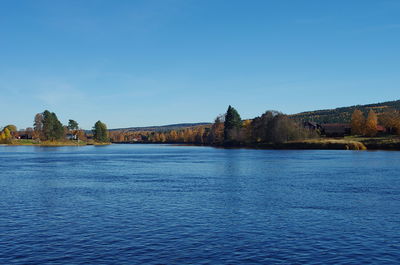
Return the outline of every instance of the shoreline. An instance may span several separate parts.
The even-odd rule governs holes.
[[[28,146],[49,147],[57,147],[74,146],[78,147],[87,146],[97,146],[110,145],[113,143],[109,143],[89,142],[85,142],[83,141],[78,144],[77,142],[51,142],[53,141],[38,142],[28,141],[18,142],[18,140],[11,143],[0,144],[2,146]]]
[[[396,138],[359,138],[350,137],[348,138],[328,138],[312,139],[300,141],[292,141],[284,143],[274,143],[234,144],[211,145],[191,143],[157,142],[115,142],[112,144],[166,144],[186,146],[204,146],[229,149],[250,149],[273,150],[335,150],[374,151],[400,151],[400,139]]]
[[[311,139],[300,141],[291,141],[283,143],[264,143],[242,144],[231,144],[213,145],[190,143],[162,142],[111,142],[107,143],[89,142],[80,142],[79,144],[75,142],[53,142],[49,141],[43,142],[34,142],[30,141],[18,142],[16,141],[9,144],[0,144],[3,146],[28,146],[51,147],[57,147],[74,146],[78,147],[87,146],[102,146],[116,144],[165,144],[185,146],[204,146],[229,149],[250,149],[273,150],[350,150],[361,151],[365,150],[374,151],[400,151],[400,138],[395,137],[391,138],[365,138],[349,137],[347,138],[327,138]]]

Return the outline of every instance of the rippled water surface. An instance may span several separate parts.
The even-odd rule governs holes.
[[[233,149],[229,150],[199,147],[158,145],[114,145],[98,147],[0,147],[0,264],[136,264],[203,264],[292,263],[349,264],[391,264],[400,262],[400,152],[304,151],[278,151]]]

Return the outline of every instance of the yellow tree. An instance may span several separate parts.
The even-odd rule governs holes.
[[[366,122],[365,127],[365,135],[371,137],[375,136],[377,134],[378,118],[375,112],[371,109],[369,112]]]
[[[4,128],[1,133],[0,136],[0,142],[3,143],[10,143],[12,137],[11,134],[10,130],[8,128]]]
[[[5,136],[6,140],[6,141],[10,141],[12,137],[10,130],[7,128],[5,128],[4,131]]]
[[[360,110],[356,109],[353,113],[352,115],[351,124],[351,131],[352,135],[362,135],[364,134],[365,124],[365,118],[363,114]]]
[[[400,131],[399,132],[400,125],[400,115],[398,111],[392,110],[390,110],[383,113],[379,116],[379,123],[385,127],[389,133],[393,133],[396,131],[398,134]]]
[[[4,143],[6,138],[4,131],[3,130],[0,134],[0,143]]]
[[[244,120],[242,125],[244,136],[243,134],[244,139],[242,140],[246,141],[249,141],[251,139],[252,133],[252,120],[248,119],[249,120]]]
[[[162,142],[166,142],[166,138],[165,133],[160,133],[159,137],[159,141]]]
[[[174,130],[173,129],[170,133],[170,137],[169,141],[172,142],[176,142],[178,137],[178,135],[176,131]]]
[[[203,136],[205,132],[205,131],[204,127],[200,127],[196,132],[195,139],[195,143],[199,144],[203,144],[204,143]]]

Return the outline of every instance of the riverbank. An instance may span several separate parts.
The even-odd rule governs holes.
[[[59,141],[42,141],[30,140],[20,139],[16,139],[9,143],[5,145],[12,146],[81,146],[94,145],[98,146],[103,145],[110,145],[111,143],[96,142],[92,140],[88,141],[77,141],[73,140]]]
[[[180,145],[203,146],[210,146],[218,148],[243,148],[254,149],[299,150],[387,150],[400,151],[400,136],[370,137],[372,138],[362,137],[347,136],[342,138],[324,138],[310,139],[298,141],[291,141],[283,143],[263,143],[241,144],[205,145],[207,144],[190,143],[186,142],[114,142],[117,144],[167,144]]]
[[[293,150],[385,150],[400,151],[400,137],[396,136],[378,137],[366,138],[368,137],[360,137],[349,136],[342,138],[326,138],[310,139],[299,141],[291,141],[283,143],[264,143],[242,144],[211,145],[214,147],[227,148],[241,148],[260,149]],[[70,140],[64,141],[41,141],[41,142],[33,140],[13,140],[12,143],[6,145],[15,146],[80,146],[93,145],[100,146],[113,144],[111,143],[106,143],[96,142],[92,140],[86,141],[74,141]],[[167,144],[204,146],[204,144],[187,143],[157,142],[144,142],[126,143],[123,144]]]
[[[283,143],[262,143],[246,145],[230,146],[224,146],[227,147],[240,147],[262,149],[283,149],[290,150],[288,149],[299,150],[387,150],[400,151],[400,139],[398,136],[376,137],[369,138],[363,137],[359,137],[349,136],[342,138],[326,138],[310,139],[299,141],[291,141]]]

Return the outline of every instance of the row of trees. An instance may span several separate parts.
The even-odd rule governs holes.
[[[400,112],[393,110],[389,110],[382,113],[378,116],[372,108],[370,110],[366,119],[361,110],[356,109],[352,114],[351,125],[351,133],[354,135],[365,136],[372,137],[377,135],[378,131],[380,125],[386,129],[387,133],[394,134],[400,134]]]
[[[368,118],[365,118],[363,112],[357,109],[353,112],[351,122],[351,131],[352,135],[362,135],[371,137],[376,135],[378,131],[378,118],[375,112],[371,109],[368,114]]]
[[[35,115],[34,122],[34,126],[35,138],[39,138],[41,140],[49,140],[51,141],[60,140],[64,138],[64,127],[60,121],[58,119],[55,113],[47,110],[46,109],[43,113],[39,113]]]
[[[259,117],[252,120],[242,120],[236,109],[229,105],[226,113],[217,117],[211,126],[197,126],[179,130],[174,130],[162,132],[150,132],[114,131],[110,132],[110,137],[113,142],[143,142],[166,143],[190,143],[206,145],[243,145],[257,143],[280,143],[288,141],[317,137],[317,133],[304,128],[301,124],[286,115],[276,111],[268,111]]]
[[[65,127],[59,120],[56,114],[47,110],[43,112],[36,114],[34,118],[33,128],[28,128],[24,130],[18,131],[15,125],[6,125],[0,132],[0,144],[7,144],[12,143],[12,140],[21,138],[38,140],[39,141],[54,141],[75,140],[86,140],[93,137],[94,140],[98,142],[109,142],[110,140],[108,130],[106,125],[100,121],[96,122],[92,130],[92,135],[88,134],[83,130],[79,128],[79,124],[74,120],[70,119]]]

